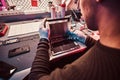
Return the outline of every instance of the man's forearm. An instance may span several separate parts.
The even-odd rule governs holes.
[[[49,51],[48,53],[49,46],[47,41],[45,40],[43,40],[39,42],[36,54],[36,56],[32,65],[32,68],[30,73],[29,80],[36,80],[45,75],[48,75],[50,72],[49,58]]]

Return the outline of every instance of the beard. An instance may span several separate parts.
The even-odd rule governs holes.
[[[88,1],[84,0],[83,1],[81,0],[81,11],[84,19],[88,28],[92,30],[98,30],[97,16],[97,7],[95,3],[94,5],[91,1],[90,3],[90,0],[86,0]]]
[[[98,30],[97,20],[96,19],[94,14],[90,14],[92,15],[89,14],[88,16],[85,17],[86,24],[88,28],[88,29],[93,30]]]

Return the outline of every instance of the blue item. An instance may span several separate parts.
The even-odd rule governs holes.
[[[67,37],[68,35],[68,39],[75,40],[73,41],[84,43],[85,45],[85,42],[86,38],[82,36],[79,36],[73,32],[67,31],[66,34]]]
[[[44,38],[48,40],[48,30],[44,28],[43,29],[41,28],[40,27],[39,32],[40,38]]]

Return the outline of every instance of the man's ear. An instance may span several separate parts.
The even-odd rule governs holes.
[[[96,2],[102,2],[104,0],[96,0]]]

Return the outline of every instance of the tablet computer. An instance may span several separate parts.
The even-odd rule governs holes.
[[[16,70],[17,68],[14,66],[2,61],[0,61],[0,80],[8,80]]]
[[[56,59],[72,53],[75,53],[81,50],[80,45],[76,42],[72,40],[68,39],[69,38],[65,35],[69,28],[68,27],[68,21],[66,20],[58,20],[56,21],[50,21],[46,22],[47,26],[50,30],[50,35],[49,36],[51,48],[50,60]]]

